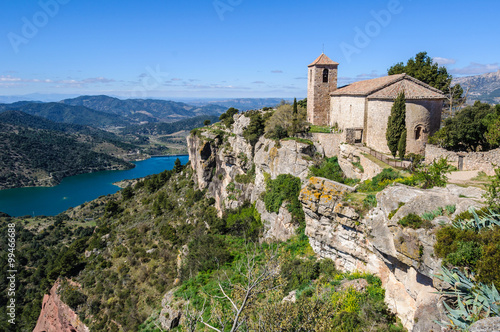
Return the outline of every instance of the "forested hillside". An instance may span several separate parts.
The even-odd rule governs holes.
[[[84,173],[103,170],[132,168],[133,164],[122,159],[131,151],[136,152],[139,147],[126,142],[115,135],[92,128],[75,125],[69,125],[53,122],[17,111],[0,112],[0,189],[42,185],[53,185],[58,183],[63,177]]]
[[[170,122],[201,115],[218,115],[224,112],[226,108],[218,105],[194,106],[179,102],[149,99],[129,99],[123,100],[107,96],[81,96],[73,99],[67,99],[60,102],[66,105],[82,106],[99,111],[119,115],[125,117],[134,122]]]

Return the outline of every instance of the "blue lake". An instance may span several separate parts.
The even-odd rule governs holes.
[[[179,158],[183,165],[188,162],[189,158],[186,154],[186,156],[178,156],[156,157],[143,161],[135,162],[136,167],[130,170],[116,171],[105,171],[74,176],[63,179],[61,183],[54,187],[19,188],[3,190],[0,191],[0,211],[13,216],[36,215],[44,215],[49,216],[56,215],[70,208],[95,199],[101,196],[115,193],[121,189],[112,183],[124,180],[144,177],[148,175],[160,173],[165,170],[173,169],[176,158]]]

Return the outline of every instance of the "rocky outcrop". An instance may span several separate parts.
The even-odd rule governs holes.
[[[496,332],[500,331],[500,317],[489,317],[491,318],[486,318],[478,321],[471,325],[469,329],[470,332]]]
[[[57,281],[51,289],[49,294],[44,295],[42,305],[42,309],[35,328],[32,332],[90,332],[89,328],[81,321],[76,313],[67,305],[61,301],[58,292],[60,285]]]
[[[433,256],[433,246],[435,242],[435,230],[438,226],[438,219],[433,220],[431,229],[417,229],[403,228],[396,223],[399,219],[410,213],[421,213],[450,205],[456,205],[456,212],[449,217],[443,216],[439,218],[439,222],[449,223],[455,214],[462,212],[470,206],[482,206],[478,200],[482,190],[453,186],[428,190],[422,190],[402,185],[394,185],[377,194],[377,207],[371,210],[366,217],[362,218],[350,207],[345,203],[344,196],[354,189],[323,178],[311,178],[301,191],[300,197],[306,217],[306,234],[314,251],[321,257],[332,259],[338,268],[349,271],[359,270],[376,274],[380,277],[386,292],[386,301],[391,309],[400,317],[405,327],[412,331],[422,331],[441,330],[434,321],[444,318],[439,298],[435,293],[440,281],[433,276],[439,272],[441,261]],[[387,215],[399,208],[390,220]]]
[[[242,113],[234,116],[235,122],[230,131],[217,124],[194,135],[189,136],[187,140],[191,166],[195,172],[195,177],[200,189],[208,189],[211,196],[215,198],[215,205],[220,214],[225,208],[234,209],[241,205],[246,201],[255,202],[266,229],[265,237],[286,240],[295,234],[296,225],[291,222],[291,215],[284,206],[276,213],[268,213],[260,197],[266,188],[265,178],[275,179],[279,174],[290,174],[299,178],[305,183],[308,177],[309,168],[312,164],[312,159],[317,152],[317,148],[313,145],[292,140],[283,140],[278,142],[261,137],[254,147],[247,143],[242,133],[251,120]],[[251,170],[255,172],[255,178],[247,183],[238,183],[238,176],[248,174]]]
[[[159,320],[162,328],[168,331],[175,328],[179,325],[182,315],[182,309],[185,304],[184,301],[174,301],[174,292],[178,289],[173,289],[164,295],[162,302],[162,309],[159,316]]]

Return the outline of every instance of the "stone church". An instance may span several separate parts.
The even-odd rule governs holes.
[[[315,61],[308,66],[308,95],[307,112],[308,120],[312,125],[329,126],[337,126],[345,134],[347,143],[363,143],[377,151],[390,154],[386,139],[387,122],[395,99],[401,91],[405,91],[406,103],[407,153],[414,153],[423,154],[428,137],[435,133],[440,128],[442,106],[445,97],[442,92],[406,74],[393,75],[357,82],[338,88],[337,83],[337,72],[339,64],[333,61],[322,53]]]

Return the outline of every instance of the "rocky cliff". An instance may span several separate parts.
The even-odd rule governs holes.
[[[42,309],[35,328],[32,332],[88,332],[90,331],[86,325],[81,321],[76,313],[67,305],[61,301],[58,292],[60,285],[57,281],[51,289],[49,294],[44,295],[42,305]]]
[[[213,127],[188,137],[188,148],[191,165],[195,172],[198,185],[200,189],[207,189],[215,199],[218,211],[222,212],[224,208],[236,208],[246,201],[250,201],[255,204],[266,226],[266,236],[284,240],[295,234],[295,228],[291,223],[291,215],[283,206],[278,214],[266,212],[263,202],[258,198],[265,190],[265,173],[273,180],[280,174],[290,174],[300,178],[304,183],[308,178],[309,168],[312,164],[311,160],[317,151],[316,146],[291,140],[278,142],[261,137],[253,149],[243,136],[243,130],[248,126],[250,119],[244,115],[235,115],[235,121],[230,132],[219,127]],[[246,183],[238,182],[237,175],[244,175],[251,172],[255,172],[254,179]]]
[[[438,331],[442,328],[433,321],[444,319],[439,298],[435,293],[440,281],[433,276],[438,272],[442,261],[433,255],[433,246],[435,242],[435,230],[441,223],[451,223],[451,219],[471,206],[481,206],[479,201],[483,192],[478,189],[460,187],[452,185],[445,188],[422,190],[402,185],[394,185],[377,194],[377,207],[372,210],[363,218],[345,202],[345,196],[354,189],[326,179],[312,177],[301,192],[300,197],[306,216],[306,234],[314,251],[322,257],[333,259],[339,268],[349,271],[366,271],[379,276],[386,290],[386,301],[391,309],[398,314],[404,326],[410,331]],[[428,228],[414,229],[402,227],[396,222],[410,213],[421,213],[447,207],[451,204],[457,208],[452,215],[435,218]]]
[[[306,217],[306,234],[313,249],[317,255],[334,260],[338,268],[349,271],[359,270],[376,274],[380,277],[386,289],[386,301],[410,331],[438,331],[442,328],[433,321],[443,318],[438,295],[434,294],[439,281],[433,276],[438,272],[441,261],[434,256],[435,230],[441,223],[450,223],[453,217],[472,206],[480,206],[482,190],[449,186],[445,188],[425,190],[399,185],[389,187],[377,195],[377,206],[364,216],[360,216],[344,197],[356,189],[322,178],[307,178],[314,157],[323,157],[326,151],[332,151],[327,136],[315,141],[313,145],[292,140],[278,142],[261,137],[254,148],[246,142],[242,133],[251,120],[244,115],[237,115],[231,132],[215,125],[187,138],[192,169],[194,169],[199,188],[208,190],[215,199],[218,210],[221,214],[224,208],[235,208],[247,200],[255,204],[265,225],[267,238],[286,240],[296,232],[290,214],[283,205],[278,214],[267,212],[260,197],[265,190],[265,177],[275,178],[280,174],[290,174],[300,178],[303,184],[300,198]],[[345,172],[364,180],[377,174],[381,169],[354,147],[345,145],[339,147],[339,163]],[[396,222],[410,213],[420,214],[453,205],[457,208],[453,215],[437,217],[428,228],[414,229],[402,227]],[[238,175],[254,173],[256,177],[247,183],[238,183]]]

